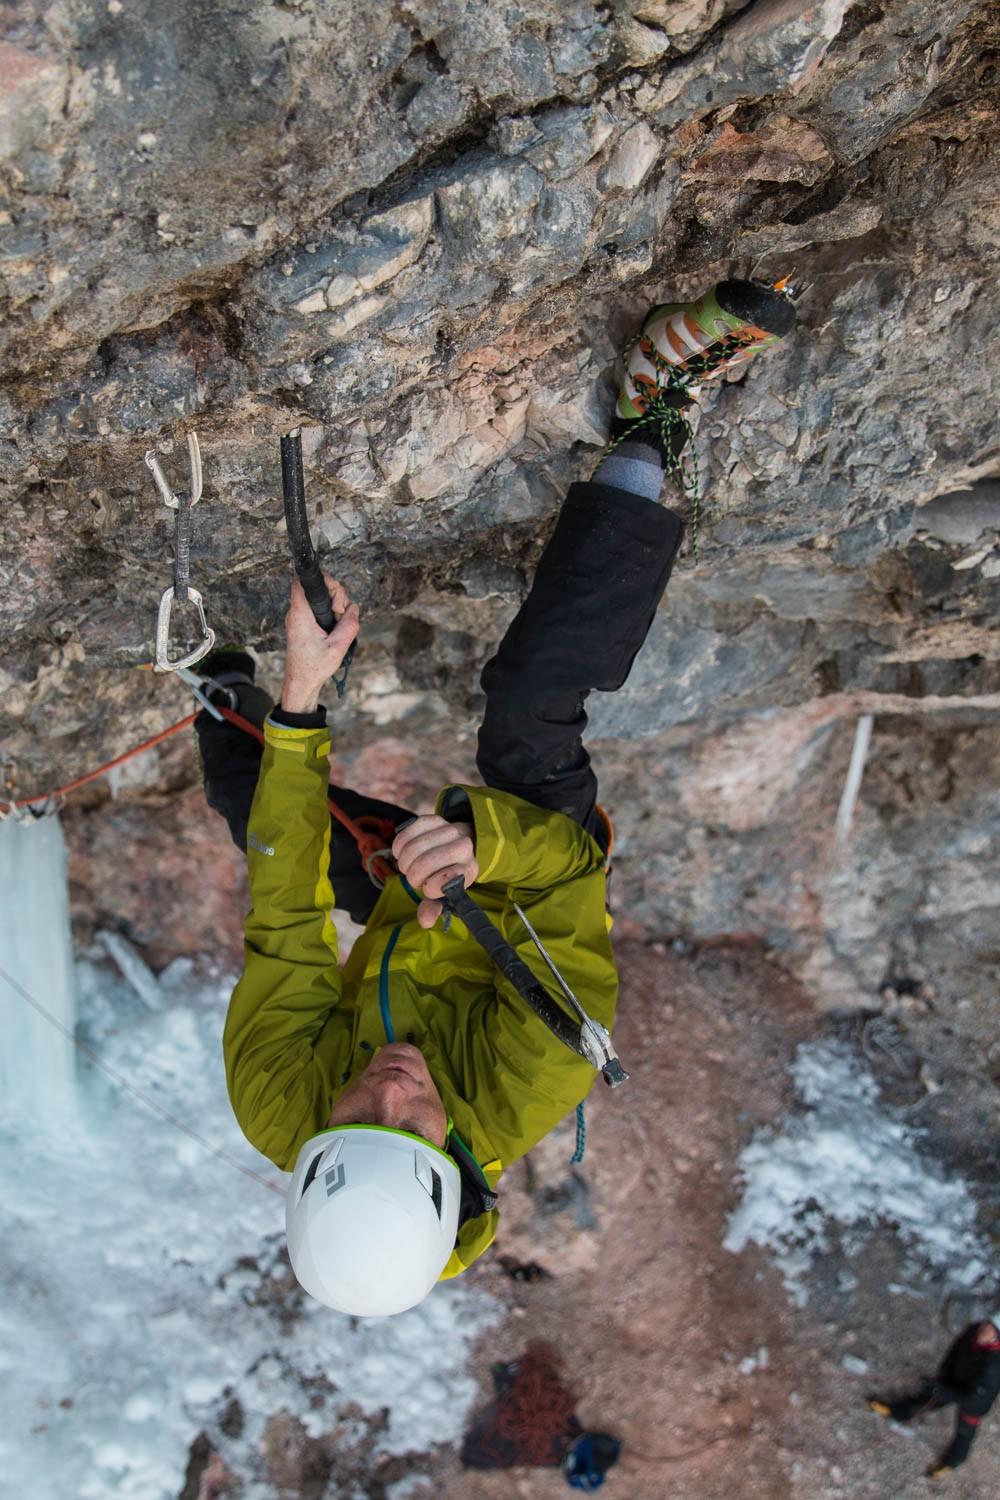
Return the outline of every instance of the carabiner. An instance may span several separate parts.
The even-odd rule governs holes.
[[[161,596],[157,620],[154,665],[154,670],[162,673],[171,672],[190,667],[207,655],[214,645],[216,637],[214,631],[208,626],[201,592],[192,587],[188,587],[188,599],[197,609],[202,638],[201,642],[188,654],[173,661],[169,655],[169,643],[171,614],[175,593],[174,585],[170,585]]]
[[[198,502],[202,495],[202,464],[199,441],[196,433],[190,432],[187,438],[191,486],[190,491],[186,497],[192,507]],[[151,449],[145,453],[145,463],[152,473],[164,504],[171,509],[178,509],[179,497],[172,489],[163,472],[155,451]]]

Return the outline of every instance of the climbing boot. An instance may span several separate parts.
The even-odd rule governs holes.
[[[199,665],[199,672],[203,679],[207,697],[215,706],[228,708],[239,713],[258,728],[262,728],[266,717],[275,703],[270,694],[255,684],[255,661],[238,647],[227,645],[209,654]]]
[[[795,325],[795,312],[787,279],[770,286],[751,281],[727,280],[693,302],[659,305],[648,312],[639,335],[629,353],[612,424],[610,442],[604,457],[629,438],[658,448],[666,472],[675,478],[690,504],[691,555],[698,560],[699,486],[696,464],[682,465],[679,457],[694,433],[687,411],[699,397],[702,383],[742,364],[762,350],[780,341]]]
[[[668,393],[685,398],[687,403],[698,398],[703,381],[717,377],[742,364],[789,333],[795,324],[795,311],[786,286],[780,282],[773,287],[750,281],[727,280],[693,302],[661,305],[650,310],[629,356],[615,414],[616,422],[637,423]]]

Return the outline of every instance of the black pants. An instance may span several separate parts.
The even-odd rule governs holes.
[[[939,1378],[925,1379],[919,1389],[913,1395],[890,1402],[893,1420],[907,1422],[928,1412],[956,1403],[960,1407],[952,1440],[938,1461],[954,1469],[964,1462],[978,1432],[978,1419],[968,1417],[961,1409],[962,1403],[970,1398],[969,1388]]]
[[[572,485],[526,599],[480,678],[487,700],[478,743],[477,765],[485,785],[511,792],[540,807],[568,815],[597,837],[603,832],[597,803],[597,780],[581,739],[588,720],[583,706],[590,690],[614,691],[622,685],[647,634],[667,584],[683,532],[675,513],[642,497],[597,483]],[[226,818],[234,841],[244,852],[250,809],[261,758],[261,747],[247,734],[202,712],[196,719],[208,802]],[[337,905],[363,924],[379,896],[361,864],[353,838],[332,820],[330,873]],[[377,816],[397,825],[413,814],[408,810],[331,784],[331,796],[351,816]]]

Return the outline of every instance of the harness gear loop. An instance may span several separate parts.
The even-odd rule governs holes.
[[[381,891],[385,887],[386,880],[384,876],[380,876],[374,872],[373,866],[376,859],[383,861],[391,856],[391,847],[385,846],[368,855],[362,855],[362,863],[366,873],[374,886]]]
[[[192,508],[202,498],[203,482],[201,451],[197,435],[192,431],[187,437],[190,478],[190,489],[175,492],[167,480],[154,450],[147,450],[144,461],[152,474],[163,503],[176,512],[174,535],[174,582],[161,596],[157,620],[154,662],[154,670],[163,673],[185,669],[195,664],[211,650],[215,642],[215,632],[208,626],[201,593],[190,586],[190,558],[192,535]],[[192,603],[197,610],[201,637],[200,643],[185,655],[172,660],[169,653],[171,613],[175,598],[181,604]]]

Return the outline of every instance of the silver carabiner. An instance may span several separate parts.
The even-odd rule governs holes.
[[[214,679],[199,677],[187,668],[181,666],[172,668],[178,678],[188,686],[195,698],[209,714],[213,718],[220,723],[225,722],[223,714],[219,710],[206,695],[204,689],[213,685],[218,689],[218,684],[214,684]]]
[[[202,597],[198,590],[190,586],[187,591],[189,600],[197,609],[202,638],[201,642],[188,654],[173,661],[169,655],[169,643],[171,614],[175,593],[174,585],[170,585],[161,596],[157,619],[154,665],[154,670],[163,673],[171,672],[190,667],[207,655],[214,645],[216,637],[214,631],[208,626]]]
[[[192,432],[187,435],[189,463],[191,478],[191,487],[187,498],[191,506],[195,505],[202,497],[202,464],[199,441],[196,433]],[[155,451],[151,449],[145,452],[145,463],[152,473],[164,504],[171,509],[178,509],[179,499],[164,475]]]

